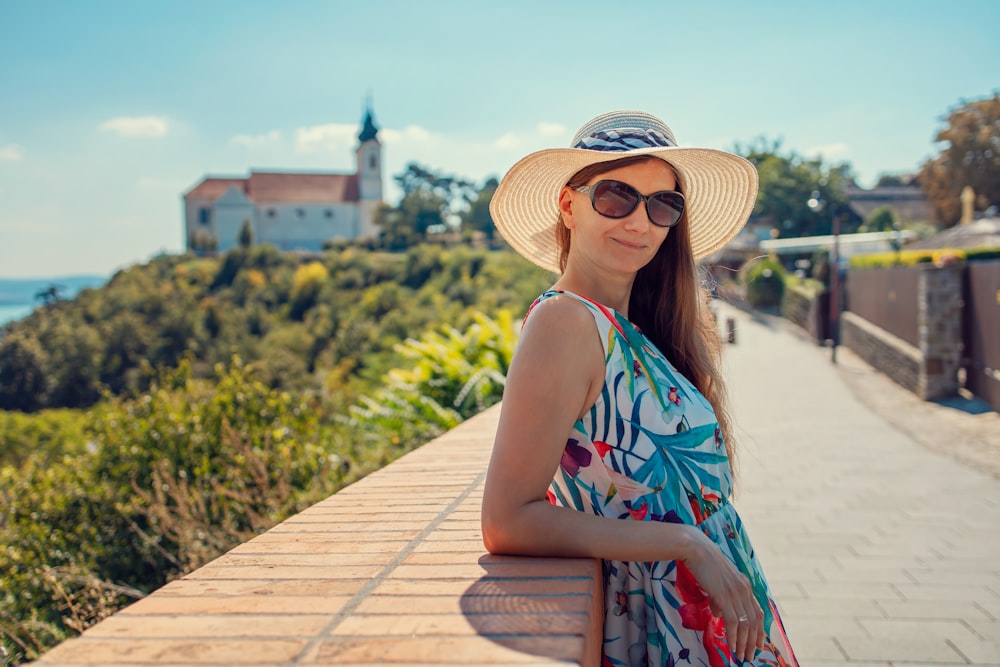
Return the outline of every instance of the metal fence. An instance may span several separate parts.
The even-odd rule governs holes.
[[[846,288],[847,294],[846,309],[915,346],[919,346],[918,329],[918,303],[919,267],[902,266],[872,269],[852,270],[848,273]]]
[[[995,410],[1000,410],[1000,260],[969,262],[964,273],[963,284],[964,307],[963,312],[963,365],[966,370],[966,388],[989,403]]]

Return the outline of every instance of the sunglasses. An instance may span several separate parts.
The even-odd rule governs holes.
[[[573,190],[590,195],[593,210],[605,217],[616,219],[625,217],[632,213],[641,201],[645,201],[648,218],[656,226],[667,228],[675,226],[680,220],[685,204],[684,196],[680,192],[665,190],[647,196],[642,194],[629,184],[615,180],[602,180],[593,185],[570,186]]]

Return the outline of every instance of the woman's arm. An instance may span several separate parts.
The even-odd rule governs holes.
[[[487,476],[482,509],[483,543],[491,553],[546,556],[595,557],[612,560],[645,562],[683,560],[708,594],[714,613],[724,619],[738,655],[752,655],[752,646],[763,644],[762,614],[747,580],[724,555],[721,550],[696,527],[682,524],[609,518],[552,505],[546,495],[574,423],[589,410],[604,384],[604,351],[589,310],[574,299],[556,297],[538,304],[527,320],[508,372],[499,424]],[[744,615],[749,621],[737,622]]]

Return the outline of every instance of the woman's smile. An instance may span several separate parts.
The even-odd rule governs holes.
[[[611,240],[627,248],[637,250],[642,250],[648,247],[648,244],[635,241],[631,241],[619,238],[611,237]]]

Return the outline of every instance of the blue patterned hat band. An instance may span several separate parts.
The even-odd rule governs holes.
[[[637,128],[624,128],[615,130],[598,131],[582,138],[574,144],[573,148],[612,152],[623,152],[638,149],[661,147],[673,147],[677,145],[667,136],[657,130]]]

